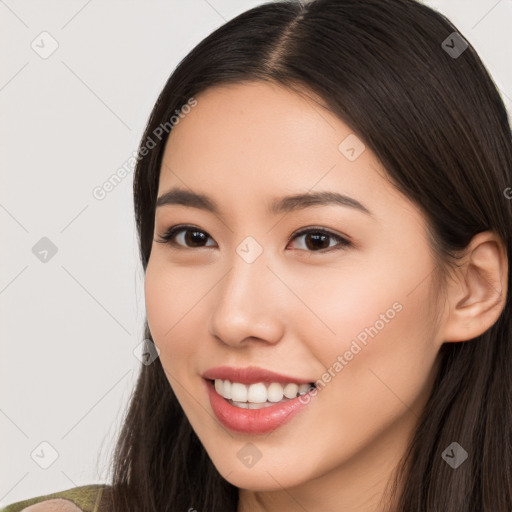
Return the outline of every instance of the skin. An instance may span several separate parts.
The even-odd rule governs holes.
[[[425,220],[419,209],[388,182],[384,168],[367,147],[355,161],[349,161],[337,148],[353,130],[315,101],[273,84],[255,82],[211,88],[196,97],[198,105],[173,128],[166,146],[157,196],[176,186],[209,195],[220,207],[221,215],[181,205],[159,206],[155,216],[155,241],[174,224],[189,224],[206,234],[203,242],[186,239],[187,231],[175,235],[175,247],[154,241],[146,273],[145,292],[148,323],[168,379],[191,424],[220,474],[240,490],[239,511],[383,511],[386,486],[407,445],[431,390],[442,342],[467,340],[484,332],[496,321],[505,304],[508,261],[500,240],[490,231],[475,236],[459,271],[447,282],[444,294],[434,293],[434,261],[426,238]],[[316,381],[349,349],[355,337],[378,320],[396,302],[403,308],[337,373],[300,414],[268,435],[246,435],[227,431],[215,418],[200,374],[217,365],[256,366]],[[373,213],[373,217],[351,208],[335,205],[313,207],[287,214],[269,215],[265,205],[275,197],[321,190],[335,191],[359,200]],[[336,238],[328,238],[323,247],[303,235],[288,241],[293,234],[307,227],[323,228],[351,241],[353,245],[341,248]],[[237,246],[249,235],[264,249],[261,255],[250,265],[236,253]],[[263,455],[253,467],[244,466],[236,453],[250,441]]]
[[[72,502],[66,499],[55,498],[57,499],[52,499],[32,505],[23,509],[21,512],[81,512],[80,508]]]

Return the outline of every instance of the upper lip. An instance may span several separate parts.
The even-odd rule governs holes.
[[[201,376],[208,380],[222,379],[244,384],[263,383],[287,383],[310,384],[312,380],[305,379],[281,374],[255,366],[245,367],[239,367],[219,366],[206,370]]]

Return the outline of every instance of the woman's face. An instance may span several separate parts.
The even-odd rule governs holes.
[[[414,205],[391,186],[380,163],[343,122],[316,103],[277,86],[263,83],[247,83],[213,88],[197,96],[197,105],[173,128],[165,150],[158,189],[159,198],[173,189],[206,196],[217,212],[213,212],[198,201],[185,205],[169,197],[156,210],[154,240],[146,273],[145,288],[148,323],[167,378],[193,428],[220,473],[235,486],[253,490],[278,490],[304,484],[321,486],[330,481],[344,487],[374,492],[398,461],[413,430],[430,391],[436,367],[436,356],[443,341],[432,322],[434,263],[428,246],[424,218]],[[349,196],[345,201],[282,200],[287,196],[321,193]],[[316,392],[275,403],[286,390],[291,396],[300,382],[317,382]],[[218,389],[242,402],[246,396],[258,406],[236,406],[218,394],[210,382],[218,374]],[[285,376],[281,378],[234,371],[253,366]],[[175,225],[187,225],[166,243],[157,242]],[[207,370],[229,366],[228,373]],[[224,380],[238,382],[232,388]]]

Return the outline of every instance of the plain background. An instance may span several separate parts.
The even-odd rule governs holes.
[[[144,305],[142,268],[139,263],[134,223],[131,173],[101,201],[91,193],[121,167],[135,151],[155,99],[175,66],[200,40],[234,16],[262,2],[246,0],[99,1],[95,0],[50,1],[0,0],[0,34],[2,61],[0,72],[0,164],[2,184],[0,191],[1,253],[0,278],[0,505],[81,485],[105,482],[107,466],[122,417],[141,365],[135,354],[143,338]],[[478,52],[499,87],[510,113],[512,109],[512,0],[439,0],[424,2],[447,15]],[[59,48],[46,59],[39,55],[50,50],[57,43]]]

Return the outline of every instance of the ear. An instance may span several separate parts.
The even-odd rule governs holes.
[[[447,342],[454,342],[470,340],[480,335],[489,329],[498,319],[506,304],[508,275],[508,261],[507,252],[501,239],[492,231],[485,231],[475,235],[466,249],[461,265],[455,272],[455,279],[448,284],[446,306],[448,310],[444,325],[443,340]]]

